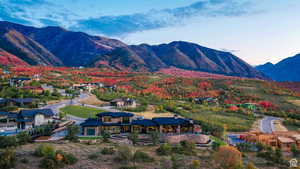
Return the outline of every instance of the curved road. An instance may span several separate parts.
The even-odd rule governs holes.
[[[261,131],[264,133],[273,133],[271,132],[275,131],[273,124],[273,121],[276,120],[280,120],[280,118],[276,117],[269,116],[265,116],[261,121],[260,126]]]

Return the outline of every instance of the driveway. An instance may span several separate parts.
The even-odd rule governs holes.
[[[263,133],[273,133],[271,132],[275,131],[273,124],[273,121],[276,120],[280,120],[280,118],[276,117],[269,116],[265,116],[261,121],[260,128]]]

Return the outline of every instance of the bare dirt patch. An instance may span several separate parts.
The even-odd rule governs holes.
[[[103,101],[102,101],[98,99],[97,98],[95,95],[90,95],[88,98],[82,99],[79,101],[80,103],[85,104],[97,106],[103,105],[108,103]]]

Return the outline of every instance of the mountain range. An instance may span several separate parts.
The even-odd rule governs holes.
[[[119,70],[146,71],[158,71],[164,68],[174,67],[183,69],[207,72],[233,76],[256,78],[266,78],[263,74],[239,58],[228,52],[211,49],[194,43],[179,41],[172,42],[168,44],[152,45],[145,44],[137,45],[128,45],[118,40],[99,36],[92,36],[82,32],[75,32],[69,31],[60,27],[51,27],[37,28],[4,21],[0,21],[0,47],[2,51],[17,59],[24,64],[35,65],[62,66],[76,67],[81,66],[95,66],[99,67],[104,66],[113,68]]]
[[[295,56],[284,59],[276,64],[273,64],[269,62],[263,65],[260,65],[256,67],[256,69],[262,72],[269,77],[274,80],[279,81],[300,81],[300,54],[295,55]]]

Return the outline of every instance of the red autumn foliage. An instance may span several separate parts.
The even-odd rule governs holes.
[[[11,54],[7,52],[3,51],[0,50],[0,65],[11,66],[27,66],[28,64],[14,55]]]
[[[240,109],[236,106],[230,106],[228,109],[231,111],[238,111]]]
[[[168,75],[176,76],[177,77],[194,78],[199,78],[216,79],[240,79],[242,78],[230,76],[226,76],[217,74],[210,73],[197,71],[192,71],[186,70],[175,68],[166,68],[164,69],[160,69],[159,72],[160,73]]]
[[[266,109],[275,109],[276,107],[274,104],[268,101],[260,101],[259,104],[260,106]]]
[[[198,86],[200,89],[207,90],[211,88],[212,88],[212,84],[208,82],[204,81],[203,82],[199,82]]]

